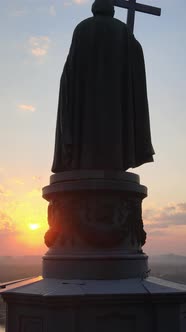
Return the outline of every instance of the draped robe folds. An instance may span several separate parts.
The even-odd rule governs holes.
[[[61,79],[59,97],[54,156],[52,169],[53,173],[76,169],[105,169],[126,170],[131,167],[133,168],[152,161],[154,152],[151,141],[145,69],[142,47],[124,23],[112,17],[105,15],[99,15],[82,21],[75,29],[69,53],[66,61]]]

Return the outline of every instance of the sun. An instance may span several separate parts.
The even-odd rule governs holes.
[[[28,225],[29,229],[33,231],[38,229],[39,227],[40,229],[40,225],[35,223],[31,223]]]

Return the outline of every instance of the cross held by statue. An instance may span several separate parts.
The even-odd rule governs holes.
[[[114,0],[114,4],[115,6],[128,9],[127,21],[127,25],[132,33],[133,33],[134,28],[135,14],[136,11],[154,15],[159,16],[161,15],[161,9],[156,7],[154,7],[147,5],[139,3],[136,3],[136,0]]]

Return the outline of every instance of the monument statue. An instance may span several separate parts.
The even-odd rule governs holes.
[[[49,249],[43,257],[42,276],[23,281],[15,288],[11,285],[3,294],[7,311],[6,332],[75,332],[79,331],[136,332],[160,332],[164,331],[175,332],[186,332],[186,286],[149,276],[148,257],[142,249],[146,239],[142,216],[142,201],[147,195],[147,188],[140,184],[139,175],[122,171],[151,161],[154,152],[151,144],[144,62],[141,47],[132,34],[135,10],[159,15],[162,10],[131,0],[114,0],[114,4],[128,9],[127,26],[113,18],[114,8],[110,0],[96,0],[93,6],[94,17],[82,22],[75,30],[71,47],[64,69],[61,81],[56,136],[56,143],[53,170],[56,174],[50,175],[50,183],[43,188],[43,198],[48,201],[48,220],[49,228],[45,235],[45,243]]]
[[[84,20],[75,28],[69,53],[64,68],[60,84],[59,100],[56,131],[54,159],[52,169],[54,173],[71,170],[82,169],[126,170],[131,167],[133,168],[152,161],[154,152],[151,140],[144,59],[142,48],[126,24],[114,18],[114,6],[112,0],[95,0],[92,7],[93,17]]]

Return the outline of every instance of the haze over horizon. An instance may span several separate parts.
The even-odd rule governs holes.
[[[48,185],[53,154],[56,118],[60,78],[71,41],[73,30],[78,23],[91,15],[91,0],[7,0],[0,4],[0,10],[1,26],[0,33],[2,45],[0,67],[1,71],[0,92],[1,107],[0,140],[1,161],[0,166],[0,233],[1,255],[25,255],[44,254],[47,249],[43,243],[43,237],[47,227],[47,203],[41,197],[42,186]],[[143,208],[143,217],[147,238],[147,243],[144,247],[144,251],[151,255],[171,253],[186,255],[185,239],[186,235],[186,157],[185,152],[186,132],[185,128],[186,118],[185,106],[186,102],[185,86],[186,82],[186,31],[185,27],[186,11],[186,4],[184,0],[177,1],[173,0],[141,0],[140,2],[162,8],[162,17],[157,17],[136,12],[135,35],[143,47],[146,65],[149,103],[153,143],[156,153],[154,163],[148,164],[133,170],[128,170],[139,174],[141,178],[141,183],[148,187],[149,195],[144,201]],[[115,8],[116,12],[115,17],[123,21],[126,21],[126,10]]]

